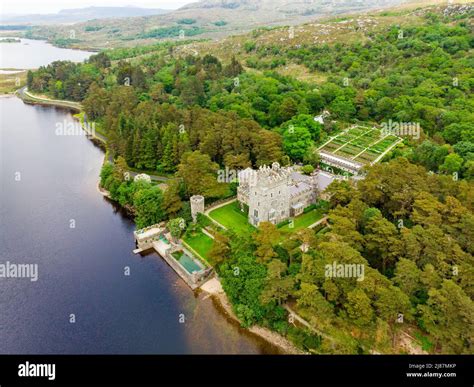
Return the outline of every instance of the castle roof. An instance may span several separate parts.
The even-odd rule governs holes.
[[[321,192],[325,190],[336,178],[332,175],[323,171],[319,171],[314,177],[319,191]]]
[[[296,171],[292,171],[290,175],[291,178],[293,182],[297,183],[302,182],[308,182],[311,180],[311,176],[309,176],[305,175],[300,172]]]
[[[289,186],[289,192],[291,197],[297,196],[307,191],[312,189],[311,185],[307,184],[309,183],[302,182],[300,183]]]

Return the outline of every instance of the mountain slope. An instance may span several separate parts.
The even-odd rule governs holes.
[[[202,0],[166,14],[150,16],[118,19],[94,20],[69,26],[44,26],[32,29],[30,37],[45,38],[53,42],[59,40],[65,45],[78,47],[101,48],[132,46],[152,43],[157,40],[168,39],[179,39],[181,30],[185,37],[195,39],[220,38],[230,35],[251,30],[261,26],[270,27],[284,25],[294,25],[308,22],[316,18],[331,15],[346,13],[352,13],[402,4],[410,0],[340,0],[336,1],[326,0],[214,0]],[[71,29],[74,30],[74,41],[70,41]]]

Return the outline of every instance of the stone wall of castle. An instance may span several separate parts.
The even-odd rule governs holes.
[[[267,221],[277,224],[291,217],[296,216],[302,213],[304,208],[315,202],[317,195],[317,189],[311,177],[303,177],[299,174],[301,181],[293,181],[292,176],[294,172],[293,168],[289,167],[280,167],[279,163],[274,163],[271,167],[263,166],[256,170],[247,169],[239,176],[238,199],[241,203],[245,203],[249,208],[248,218],[250,223],[256,226],[261,222]]]

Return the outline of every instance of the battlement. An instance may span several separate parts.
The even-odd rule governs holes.
[[[262,186],[272,186],[280,183],[287,182],[291,172],[289,168],[281,167],[278,163],[274,162],[271,167],[266,165],[260,166],[256,173],[255,185]]]

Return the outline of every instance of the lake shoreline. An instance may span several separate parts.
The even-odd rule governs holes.
[[[28,92],[26,86],[18,89],[14,92],[23,102],[29,104],[55,107],[68,110],[71,112],[75,112],[77,113],[82,111],[82,108],[79,103],[71,101],[61,100],[56,100],[39,96],[36,96]]]
[[[0,68],[20,68],[26,70],[34,70],[43,66],[47,66],[56,61],[70,61],[74,63],[80,63],[88,59],[89,57],[98,53],[96,49],[93,50],[89,49],[85,50],[80,47],[60,47],[45,39],[33,39],[22,34],[21,36],[11,36],[10,33],[4,32],[0,37],[0,39],[14,38],[22,40],[19,42],[2,44],[0,48],[2,52],[2,57],[0,60]]]
[[[29,241],[22,247],[48,269],[48,275],[56,277],[58,282],[44,281],[40,290],[33,293],[31,305],[16,305],[12,297],[12,315],[2,314],[2,323],[8,324],[21,317],[13,333],[4,336],[4,348],[11,353],[37,353],[46,351],[61,353],[148,353],[277,354],[283,353],[268,341],[230,321],[207,293],[192,293],[161,263],[157,264],[154,260],[138,259],[131,252],[133,224],[130,216],[118,203],[107,198],[107,193],[98,187],[97,181],[105,150],[90,151],[90,145],[82,149],[76,149],[90,141],[75,142],[64,137],[58,138],[54,132],[54,123],[66,121],[78,110],[60,101],[41,101],[50,97],[32,95],[32,99],[20,98],[22,85],[14,87],[15,74],[7,74],[13,81],[11,90],[5,90],[0,96],[4,110],[5,129],[10,133],[5,139],[12,142],[3,156],[25,175],[21,184],[13,184],[5,202],[7,219],[22,216],[26,208],[33,207],[35,216]],[[61,316],[69,316],[72,302],[74,311],[83,316],[90,312],[93,306],[100,312],[90,314],[83,328],[83,337],[74,336],[76,341],[71,344],[69,324],[62,324]],[[43,172],[34,173],[30,162],[16,153],[12,145],[22,143],[31,147],[38,167],[42,166],[47,172],[45,176],[51,184],[39,184]],[[4,69],[13,70],[37,64],[28,53],[34,44],[22,48],[15,61],[4,62]],[[70,210],[77,217],[82,237],[74,238],[67,227],[61,227],[64,217]],[[31,310],[41,303],[45,304],[44,310],[56,316],[57,325],[52,331],[49,324],[40,324],[48,318],[36,314],[31,319]],[[194,329],[183,331],[182,325],[176,325],[175,317],[180,312],[193,317]],[[122,272],[124,263],[132,269],[132,280],[126,279],[128,288],[124,293]],[[73,274],[82,269],[96,274],[80,279],[63,269],[63,262]],[[122,312],[124,299],[134,303],[118,320],[112,320],[113,315]],[[21,225],[7,228],[13,240],[24,231]],[[103,339],[97,335],[106,325],[114,323],[114,327]],[[56,232],[54,248],[46,243],[52,232]],[[31,194],[36,191],[37,205],[32,205]],[[40,342],[35,341],[37,331],[45,338]],[[29,323],[36,320],[40,326],[30,327]],[[87,137],[95,146],[100,146],[91,136]],[[54,109],[35,108],[30,105],[46,106]],[[144,331],[140,329],[144,322],[147,327],[154,327]],[[29,291],[28,285],[20,284],[24,291]],[[120,342],[124,335],[130,342]],[[16,288],[7,289],[14,294]],[[72,167],[60,169],[60,165]],[[30,189],[36,184],[39,189]],[[61,292],[56,291],[60,284]],[[57,161],[58,156],[64,163]]]
[[[263,340],[272,346],[279,348],[285,354],[304,354],[306,353],[298,348],[286,338],[280,334],[262,326],[255,325],[249,328],[243,328],[246,332],[254,335]],[[59,108],[74,111],[78,111],[79,107],[72,107],[69,105],[64,105],[69,101],[49,100],[44,100],[38,97],[37,99],[29,98],[26,94],[24,88],[17,90],[15,94],[25,103]],[[219,310],[222,314],[224,318],[227,318],[241,326],[241,322],[234,313],[228,297],[225,292],[211,295]],[[110,192],[100,186],[100,180],[97,183],[97,191],[107,200],[118,206],[124,210],[128,217],[133,218],[133,214],[130,208],[124,207],[110,197]],[[107,162],[107,157],[105,154],[103,163]],[[93,138],[89,139],[95,143]],[[24,92],[19,92],[21,90]]]
[[[305,355],[306,353],[298,348],[286,338],[280,334],[267,328],[258,325],[254,325],[248,328],[243,328],[248,332],[262,339],[273,346],[279,348],[284,354],[291,355]],[[213,300],[225,316],[231,320],[237,323],[241,326],[241,322],[233,311],[232,306],[225,292],[212,295]]]
[[[236,324],[248,334],[254,335],[259,339],[264,341],[268,344],[282,352],[281,354],[290,355],[305,355],[306,353],[298,348],[286,338],[280,334],[267,328],[257,325],[246,328],[242,327],[241,322],[234,312],[231,304],[225,292],[217,292],[209,293],[199,288],[199,290],[207,293],[211,296],[215,306],[222,315],[222,317],[227,319],[232,323]],[[127,208],[122,206],[117,202],[111,198],[110,192],[102,187],[101,188],[100,181],[97,182],[97,191],[109,202],[121,208],[125,211],[126,216],[133,218],[131,211]],[[104,158],[104,163],[106,162],[106,158]]]
[[[18,38],[21,39],[28,39],[38,41],[42,41],[54,47],[61,49],[67,49],[71,50],[84,51],[91,52],[94,54],[100,53],[101,49],[94,47],[85,46],[83,47],[74,46],[67,44],[62,46],[56,44],[52,41],[48,39],[44,39],[32,37],[26,37],[22,36]]]

